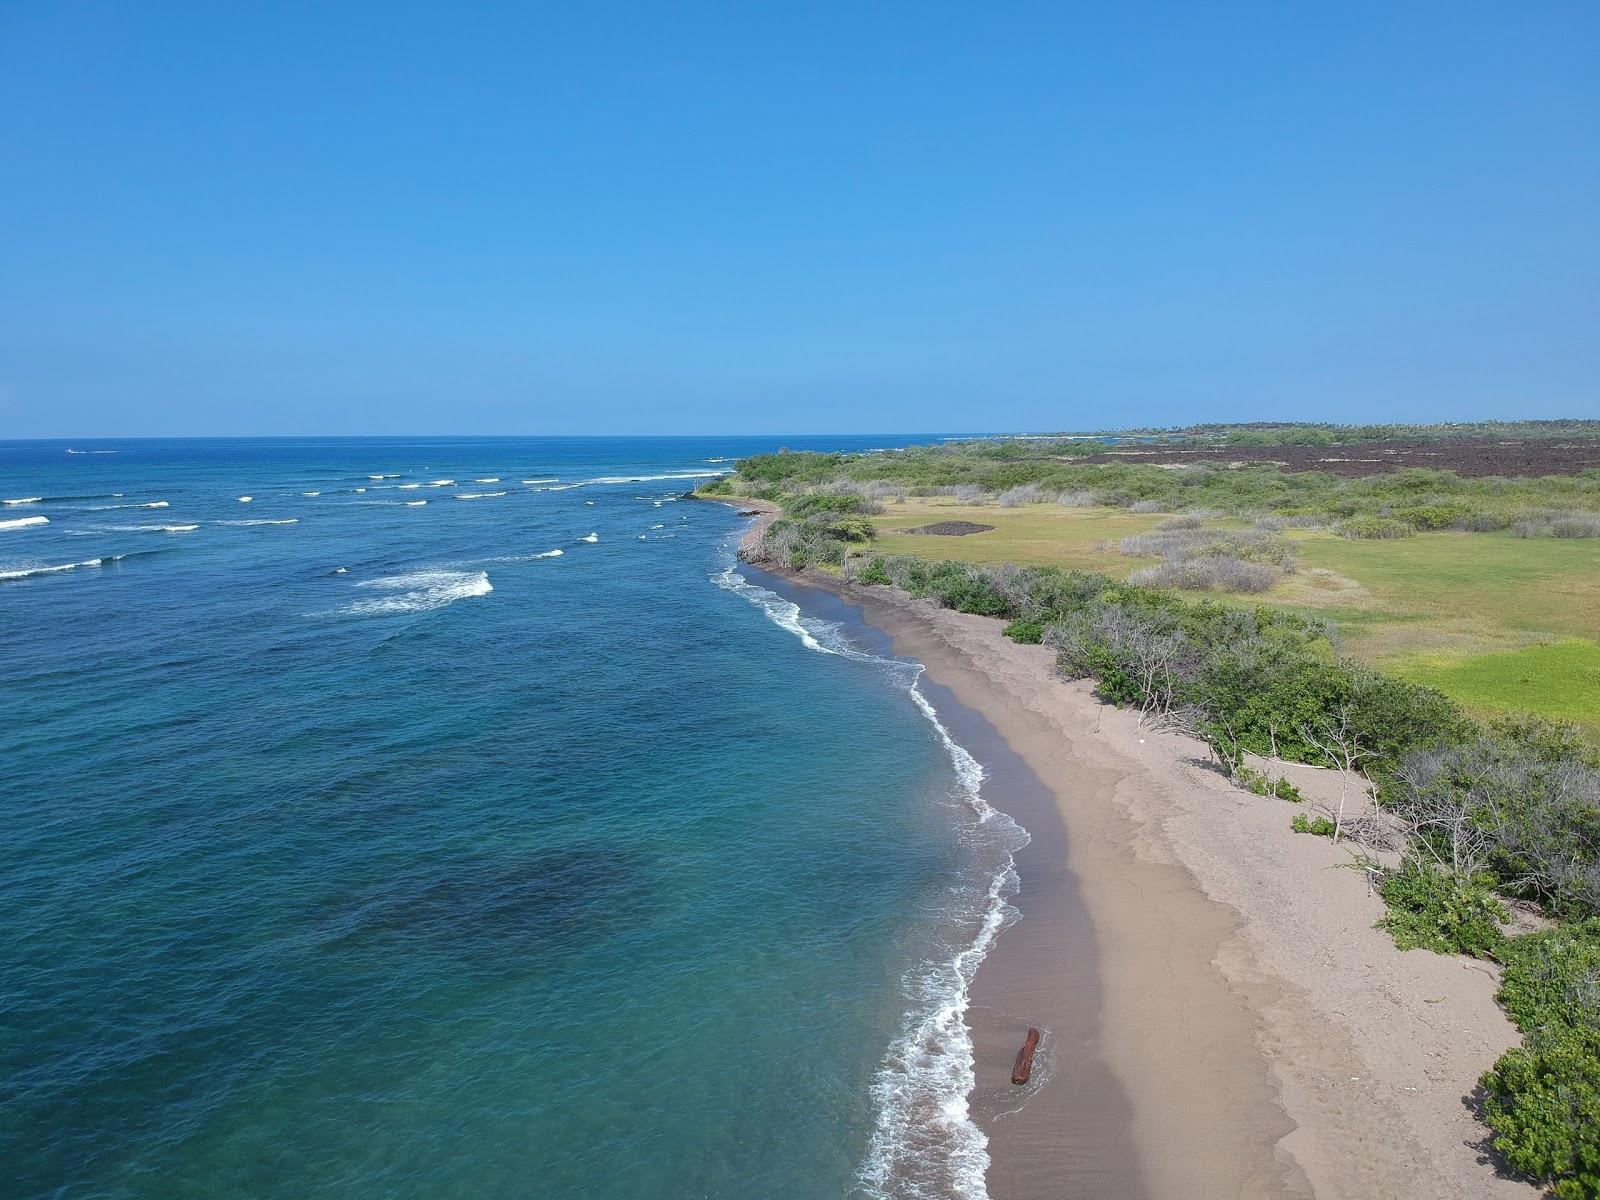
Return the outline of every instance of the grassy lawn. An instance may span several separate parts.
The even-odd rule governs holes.
[[[871,518],[881,531],[873,548],[884,553],[917,555],[926,559],[992,563],[1047,564],[1120,575],[1153,560],[1125,558],[1116,552],[1116,542],[1125,535],[1146,531],[1163,519],[1160,514],[1133,514],[1119,508],[1067,508],[1050,503],[1008,507],[963,505],[937,498],[908,498],[905,502],[888,504],[883,514]],[[992,531],[955,537],[907,534],[902,530],[941,521],[966,521],[996,526]]]
[[[1430,533],[1395,541],[1351,541],[1328,532],[1289,533],[1299,543],[1301,568],[1262,596],[1232,598],[1238,602],[1282,605],[1326,617],[1337,627],[1348,652],[1389,672],[1436,686],[1481,715],[1522,710],[1577,723],[1600,734],[1600,539],[1516,539],[1507,534]],[[931,497],[892,504],[874,520],[881,531],[876,550],[982,563],[1049,564],[1122,576],[1152,560],[1123,557],[1116,549],[1118,538],[1151,528],[1164,517],[1106,508],[1074,509],[1057,505],[971,506]],[[904,529],[947,519],[994,525],[993,531],[957,537],[906,534]]]
[[[1455,697],[1468,709],[1486,717],[1510,711],[1528,711],[1582,725],[1592,732],[1600,732],[1600,645],[1591,640],[1576,639],[1532,645],[1519,650],[1457,658],[1446,655],[1413,655],[1390,664],[1394,673],[1434,687]]]

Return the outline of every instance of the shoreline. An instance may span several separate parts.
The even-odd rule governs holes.
[[[1003,933],[972,984],[973,1034],[979,1057],[973,1109],[991,1139],[990,1193],[996,1200],[1058,1194],[1065,1184],[1099,1196],[1200,1197],[1535,1197],[1538,1187],[1496,1174],[1469,1103],[1479,1075],[1520,1038],[1494,1001],[1496,973],[1483,963],[1398,949],[1373,924],[1384,912],[1340,848],[1288,828],[1297,805],[1240,791],[1207,767],[1203,746],[1176,734],[1140,729],[1137,714],[1100,703],[1085,683],[1059,679],[1049,649],[1010,642],[995,619],[949,611],[886,587],[860,587],[819,572],[775,572],[775,577],[833,594],[889,637],[895,654],[923,663],[928,680],[980,715],[1049,792],[1064,836],[1054,850],[1048,825],[995,802],[1033,831],[1038,854],[1014,900],[1024,919]],[[1045,1024],[1032,1014],[1062,1000],[1064,966],[1083,943],[1051,903],[1052,858],[1088,923],[1102,1001],[1089,1037],[1052,1039],[1049,1080],[1018,1112],[983,1111],[988,1081],[1008,1072],[1018,1023]],[[1099,1062],[1127,1102],[1121,1123],[1137,1175],[1114,1182],[1074,1156],[1073,1098],[1105,1091],[1091,1080]],[[1287,773],[1309,794],[1337,786],[1325,770],[1291,766]],[[740,543],[747,550],[777,513],[775,506],[737,502],[761,512]]]

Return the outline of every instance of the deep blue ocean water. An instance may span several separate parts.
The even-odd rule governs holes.
[[[981,1194],[984,1140],[964,1115],[971,1060],[961,1021],[963,983],[1003,915],[1009,853],[1021,835],[976,798],[976,766],[943,736],[907,665],[884,660],[853,631],[821,624],[733,570],[734,511],[677,497],[701,477],[778,439],[116,440],[0,445],[0,499],[0,543],[0,1157],[8,1197],[812,1197]],[[862,449],[915,439],[784,439],[795,448]]]

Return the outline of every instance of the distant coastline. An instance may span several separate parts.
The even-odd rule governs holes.
[[[1075,1045],[1051,1047],[1053,1078],[1019,1111],[991,1115],[989,1193],[997,1198],[1048,1195],[1088,1171],[1099,1194],[1180,1197],[1395,1195],[1436,1198],[1537,1195],[1531,1184],[1498,1176],[1481,1164],[1483,1130],[1462,1102],[1487,1062],[1518,1042],[1518,1034],[1495,1003],[1493,970],[1452,958],[1395,951],[1386,934],[1372,928],[1384,908],[1349,870],[1343,850],[1291,832],[1281,802],[1244,793],[1207,768],[1201,742],[1141,727],[1136,713],[1101,704],[1084,683],[1061,680],[1049,649],[1008,640],[998,620],[955,612],[884,586],[864,587],[811,568],[775,573],[838,596],[892,638],[895,652],[924,664],[929,679],[981,714],[1051,792],[1064,830],[1059,865],[1091,922],[1103,1001],[1095,1034]],[[1073,935],[1049,900],[1060,880],[1041,869],[1016,898],[1024,923],[1003,935],[974,982],[974,1010],[1001,1010],[1033,1019],[1072,998],[1060,994],[1060,949]],[[1125,1143],[1135,1162],[1113,1182],[1081,1149],[1085,1079],[1101,1097],[1108,1081],[1125,1097]],[[980,1089],[1015,1050],[975,1019]],[[741,542],[751,549],[779,512],[778,505],[746,498],[707,497],[756,513]],[[1294,780],[1310,795],[1331,785],[1328,771],[1293,766]]]

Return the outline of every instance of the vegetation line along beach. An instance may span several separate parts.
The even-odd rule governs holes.
[[[1479,430],[1296,429],[1150,432],[1092,441],[990,440],[871,455],[763,455],[700,491],[760,513],[742,545],[747,559],[842,596],[965,704],[980,711],[1053,793],[1066,833],[1065,860],[1093,926],[1102,998],[1097,1039],[1079,1064],[1057,1057],[1051,1082],[1019,1112],[992,1121],[992,1195],[1032,1195],[1030,1162],[1069,1135],[1065,1094],[1099,1050],[1126,1097],[1141,1186],[1152,1196],[1409,1195],[1593,1195],[1600,1168],[1600,759],[1590,735],[1600,714],[1600,681],[1592,675],[1482,705],[1476,680],[1497,656],[1528,656],[1554,644],[1581,662],[1594,651],[1600,487],[1592,422]],[[1455,545],[1514,549],[1521,557],[1521,617],[1494,601],[1494,583],[1451,577]],[[1362,597],[1348,608],[1308,590],[1306,560],[1344,544],[1375,547],[1387,560],[1356,560],[1333,587]],[[1244,456],[1244,447],[1336,445],[1368,471],[1335,474]],[[1437,687],[1382,668],[1401,661],[1386,621],[1433,649]],[[1407,615],[1395,578],[1469,597],[1422,623]],[[1543,443],[1561,474],[1513,475]],[[1420,446],[1442,467],[1460,453],[1474,473],[1408,466]],[[1464,616],[1478,623],[1476,643],[1439,630]],[[1574,623],[1541,632],[1528,627],[1565,606]],[[1050,934],[1035,927],[1028,944],[1044,972]],[[1002,969],[1009,932],[978,978]],[[1029,992],[1012,959],[1007,985]],[[1140,461],[1189,454],[1200,464]],[[1027,882],[1015,903],[1031,921]],[[1491,474],[1504,447],[1508,474]]]

